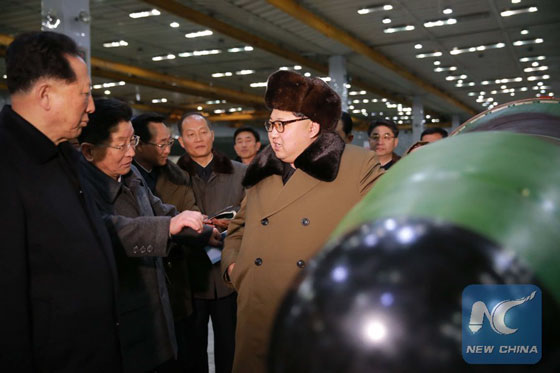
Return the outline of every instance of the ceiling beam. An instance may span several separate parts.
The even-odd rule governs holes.
[[[292,0],[266,0],[271,4],[288,14],[327,36],[351,48],[358,53],[367,57],[378,64],[407,80],[413,83],[427,92],[436,95],[460,109],[474,115],[477,111],[447,93],[439,88],[425,81],[416,75],[404,68],[394,62],[386,56],[375,50],[360,40],[316,15]]]

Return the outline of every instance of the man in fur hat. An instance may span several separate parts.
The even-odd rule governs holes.
[[[383,172],[374,152],[344,143],[335,131],[341,112],[340,98],[326,83],[316,78],[308,78],[289,71],[278,71],[269,77],[265,100],[272,112],[265,125],[271,145],[259,153],[248,168],[243,183],[248,190],[240,211],[229,226],[222,257],[222,270],[224,277],[238,291],[238,318],[234,367],[234,372],[265,372],[269,337],[276,312],[289,286],[298,273],[321,248],[344,215],[369,191],[375,181]]]

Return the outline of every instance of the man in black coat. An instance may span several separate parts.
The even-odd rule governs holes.
[[[115,99],[95,99],[96,112],[90,116],[90,124],[79,137],[84,158],[81,167],[87,192],[91,193],[101,211],[110,233],[117,262],[120,284],[119,301],[120,333],[125,372],[165,371],[171,369],[177,350],[172,313],[165,278],[165,274],[161,258],[168,255],[172,241],[201,247],[209,243],[219,245],[220,233],[209,226],[203,226],[203,215],[197,211],[184,211],[178,214],[174,206],[165,204],[151,192],[141,174],[132,164],[138,139],[130,122],[132,111],[128,105]]]
[[[76,44],[66,36],[50,32],[34,32],[18,36],[8,48],[6,54],[7,83],[12,105],[5,105],[0,114],[0,289],[3,299],[0,309],[0,370],[7,372],[115,372],[121,371],[116,304],[116,269],[107,232],[92,201],[83,193],[75,162],[78,154],[67,141],[78,136],[88,121],[88,114],[95,110],[90,94],[90,81],[86,65],[80,56]]]

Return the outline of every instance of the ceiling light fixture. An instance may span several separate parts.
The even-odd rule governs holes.
[[[190,57],[195,56],[193,57],[202,56],[219,54],[223,51],[217,49],[213,49],[211,50],[197,50],[190,52],[182,52],[177,55],[180,57]]]
[[[248,70],[244,70],[236,71],[235,74],[238,75],[249,75],[255,73],[255,70],[251,70],[247,69]]]
[[[211,76],[214,78],[228,77],[234,75],[230,72],[225,72],[223,73],[213,73]]]
[[[357,11],[358,14],[363,15],[368,14],[374,12],[384,11],[388,11],[393,9],[393,6],[389,4],[386,4],[382,5],[372,6],[368,7],[359,9]]]
[[[188,38],[195,38],[200,37],[209,36],[213,35],[213,32],[210,30],[203,30],[201,31],[193,32],[185,34],[185,37]]]
[[[450,8],[446,8],[444,9],[443,9],[442,13],[448,15],[448,14],[452,14],[453,12],[454,11]]]
[[[479,51],[483,51],[489,49],[498,49],[503,48],[505,47],[505,43],[501,42],[493,44],[476,46],[471,47],[459,48],[456,47],[452,49],[449,53],[452,55],[456,55],[466,53],[473,53]]]
[[[177,28],[181,25],[177,22],[172,22],[171,24],[170,22],[170,27],[175,28]]]
[[[434,51],[436,52],[426,53],[417,54],[416,57],[417,58],[421,59],[424,58],[434,57],[438,57],[442,56],[442,52],[438,51]]]
[[[535,61],[542,61],[546,59],[546,57],[544,56],[531,56],[527,57],[523,57],[518,60],[523,63]]]
[[[129,17],[134,19],[147,17],[152,16],[158,16],[162,13],[159,10],[155,9],[150,9],[152,10],[147,10],[135,12],[129,14]]]
[[[439,72],[452,71],[456,71],[457,69],[457,67],[455,66],[449,66],[445,67],[438,67],[434,69],[434,72]]]
[[[397,26],[384,29],[384,33],[391,33],[407,31],[411,31],[415,29],[415,26],[413,25],[404,25],[400,26]]]
[[[232,53],[245,52],[252,51],[255,49],[251,46],[246,46],[242,47],[238,47],[230,48],[229,47],[228,52]]]
[[[121,47],[128,46],[128,43],[124,40],[120,40],[118,41],[112,41],[103,43],[103,47],[108,48]]]
[[[158,62],[156,61],[170,60],[174,59],[177,57],[173,54],[166,54],[168,55],[164,55],[156,56],[152,57],[152,61]]]
[[[520,33],[521,35],[525,35],[529,34],[529,31],[525,29],[521,30]]]
[[[540,66],[538,67],[530,67],[524,68],[524,72],[528,73],[533,72],[544,71],[548,70],[548,66]]]
[[[538,76],[531,76],[527,77],[527,81],[545,80],[549,79],[550,77],[547,73],[546,75]]]
[[[382,23],[384,24],[388,24],[392,22],[392,21],[389,17],[385,17],[384,19],[383,17]]]
[[[526,13],[537,12],[538,8],[535,6],[530,6],[532,7],[517,8],[506,10],[501,12],[500,15],[503,17],[507,17]]]
[[[253,82],[255,83],[251,83],[250,86],[252,88],[268,87],[267,86],[267,82]]]
[[[415,44],[414,48],[417,49],[422,49],[423,45],[419,43],[417,44]]]
[[[457,20],[454,18],[451,18],[447,19],[443,19],[431,21],[428,21],[424,23],[424,27],[428,28],[433,27],[438,27],[448,25],[452,25],[457,23]]]
[[[518,40],[513,42],[513,45],[516,46],[520,46],[532,44],[539,44],[544,42],[545,41],[541,38],[535,38],[537,39],[523,40]]]

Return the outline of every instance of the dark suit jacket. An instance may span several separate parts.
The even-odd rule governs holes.
[[[194,161],[186,153],[178,161],[178,166],[187,172],[191,180],[197,205],[201,212],[210,216],[229,206],[233,206],[233,209],[238,210],[245,195],[245,191],[242,182],[247,166],[235,161],[231,161],[225,155],[213,150],[212,172],[208,181],[203,180],[197,173]],[[224,283],[220,269],[220,263],[212,264],[208,258],[204,250],[190,250],[187,259],[188,270],[194,299],[213,299],[225,297],[233,293],[233,289]]]
[[[161,203],[160,199],[154,196],[146,185],[139,172],[135,167],[118,182],[111,178],[82,158],[81,169],[85,180],[86,190],[91,193],[102,213],[110,233],[117,262],[120,284],[119,300],[118,304],[121,323],[120,333],[125,372],[144,372],[152,369],[175,356],[177,350],[172,313],[165,281],[165,274],[161,258],[168,255],[170,247],[169,228],[171,217],[177,214],[175,207]],[[185,235],[192,237],[184,240],[189,243],[202,245],[207,242],[212,230],[208,227],[202,235],[197,235],[191,229],[184,230]]]
[[[111,251],[109,238],[93,203],[82,193],[76,170],[72,164],[78,153],[66,142],[57,147],[46,137],[6,105],[0,114],[0,290],[4,301],[0,307],[0,372],[115,372],[121,370],[117,333],[116,290],[117,283],[114,258]]]

